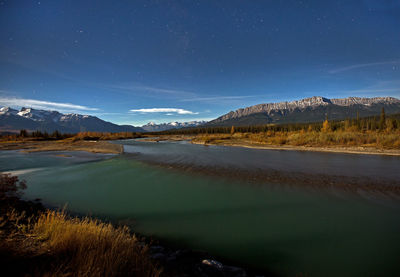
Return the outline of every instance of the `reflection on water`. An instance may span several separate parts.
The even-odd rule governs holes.
[[[146,143],[134,140],[116,142],[124,145],[124,152],[138,155],[138,159],[163,162],[174,164],[184,163],[199,166],[220,166],[232,169],[233,168],[252,170],[267,170],[269,169],[281,171],[337,175],[359,177],[366,177],[375,179],[382,178],[399,181],[400,179],[400,171],[399,169],[400,157],[396,156],[365,155],[299,151],[275,150],[266,150],[235,147],[213,146],[214,145],[207,146],[192,144],[186,141],[176,142],[161,141],[157,143]]]
[[[382,172],[374,167],[385,168],[383,172],[393,178],[398,174],[394,169],[399,160],[388,157],[324,154],[320,157],[315,153],[295,153],[287,151],[258,151],[250,149],[233,148],[231,155],[226,147],[209,147],[172,143],[131,143],[126,149],[141,154],[134,154],[110,157],[88,154],[84,157],[71,153],[64,153],[73,157],[59,157],[53,153],[31,154],[0,152],[0,171],[42,167],[39,171],[26,172],[22,175],[28,182],[27,198],[42,198],[44,202],[51,205],[62,206],[67,203],[70,210],[83,213],[89,213],[111,219],[132,222],[133,229],[143,234],[152,235],[179,245],[206,250],[216,255],[244,264],[266,269],[281,275],[292,275],[305,272],[311,276],[335,276],[396,275],[400,270],[398,260],[400,248],[400,232],[399,202],[395,199],[371,193],[366,195],[342,190],[310,188],[281,184],[250,186],[241,180],[234,181],[216,176],[203,175],[157,167],[141,162],[156,159],[164,162],[193,164],[210,162],[211,166],[220,163],[234,168],[259,166],[263,170],[270,166],[288,171],[292,168],[308,173],[311,169],[323,174],[326,166],[333,165],[335,173],[351,175],[351,170],[340,173],[340,165],[355,165],[355,174],[364,177],[372,174],[361,170],[362,164],[377,174]],[[319,159],[320,165],[307,159]],[[369,160],[374,166],[369,166],[362,158]],[[273,162],[272,157],[276,157],[277,163]]]
[[[400,157],[310,152],[303,151],[265,150],[234,147],[212,146],[195,145],[185,141],[181,142],[172,142],[146,143],[134,140],[116,142],[124,143],[125,155],[132,156],[136,159],[154,165],[177,169],[194,174],[198,174],[222,177],[228,177],[232,180],[240,180],[241,182],[257,184],[299,185],[311,187],[328,188],[332,187],[355,192],[364,191],[368,192],[388,194],[400,198],[400,172],[397,168],[400,162]]]

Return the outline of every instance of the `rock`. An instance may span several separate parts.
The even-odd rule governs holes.
[[[219,274],[217,274],[219,276],[240,277],[247,277],[247,274],[245,270],[239,267],[229,266],[224,265],[221,263],[215,260],[209,259],[204,259],[201,264],[208,266],[213,269],[218,271]],[[209,271],[204,272],[207,273],[214,277],[215,274],[211,274],[213,273]]]
[[[202,261],[202,264],[206,265],[211,266],[220,270],[223,270],[224,269],[224,265],[221,263],[215,260],[210,259],[206,259]]]
[[[165,260],[166,257],[165,254],[161,253],[157,253],[150,255],[150,258],[154,260]]]

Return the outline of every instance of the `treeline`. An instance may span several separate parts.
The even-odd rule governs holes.
[[[20,130],[19,134],[11,134],[3,135],[1,139],[10,141],[13,140],[21,140],[25,139],[36,140],[61,140],[70,138],[75,141],[80,140],[106,140],[127,139],[143,137],[140,133],[132,132],[121,132],[117,133],[105,132],[80,132],[76,134],[64,133],[60,133],[59,131],[55,131],[51,133],[39,131],[28,132],[27,130]]]
[[[48,132],[36,131],[30,132],[24,129],[23,129],[17,134],[11,134],[3,135],[2,137],[8,140],[29,138],[36,140],[59,140],[69,138],[74,136],[74,134],[64,133],[62,133],[56,130],[56,131],[49,133]]]
[[[357,117],[352,119],[340,120],[332,120],[327,119],[323,122],[305,123],[279,124],[271,124],[255,126],[242,126],[220,127],[216,126],[181,129],[176,129],[150,134],[181,135],[214,134],[247,133],[258,133],[271,131],[276,132],[308,131],[352,131],[356,132],[379,131],[386,131],[390,132],[400,130],[400,114],[397,114],[386,116],[384,109],[382,109],[381,115],[361,118]]]

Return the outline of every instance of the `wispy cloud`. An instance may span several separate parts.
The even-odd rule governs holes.
[[[0,106],[23,107],[29,107],[39,109],[56,109],[66,111],[96,111],[100,109],[85,106],[68,103],[53,102],[40,100],[9,97],[0,97]]]
[[[174,113],[182,115],[189,114],[198,114],[198,113],[183,109],[177,108],[144,108],[142,109],[131,109],[130,112],[150,113],[170,113],[168,114]]]
[[[356,64],[348,66],[335,69],[329,71],[330,74],[334,74],[338,73],[355,69],[368,67],[377,66],[383,65],[396,64],[400,63],[400,60],[391,60],[393,61],[389,61],[370,63]]]

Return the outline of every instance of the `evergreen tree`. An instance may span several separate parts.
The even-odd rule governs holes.
[[[25,129],[21,129],[23,130],[20,130],[20,132],[19,136],[22,137],[28,137],[28,133]]]
[[[356,126],[357,130],[361,130],[360,129],[361,124],[360,123],[359,113],[357,110],[356,119]]]
[[[381,132],[382,131],[386,128],[386,118],[384,108],[382,107],[380,118],[380,122],[379,126]]]
[[[56,130],[52,133],[51,137],[52,137],[56,139],[60,139],[61,137],[61,133],[57,130]]]

